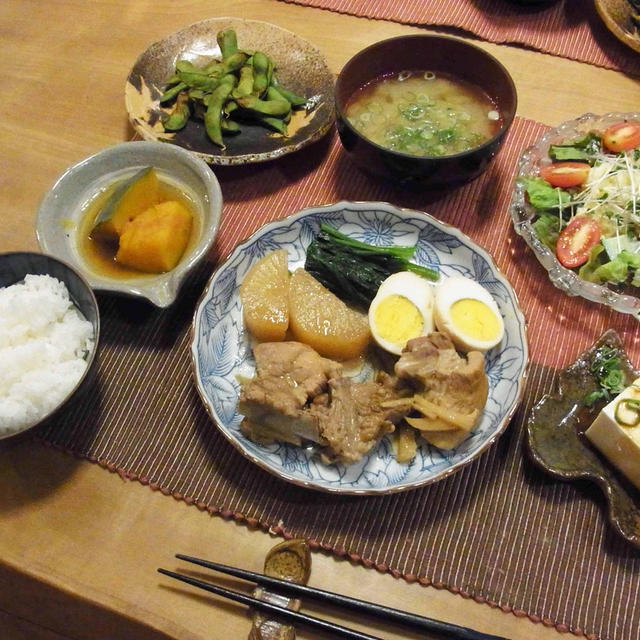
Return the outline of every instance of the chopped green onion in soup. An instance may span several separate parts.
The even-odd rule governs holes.
[[[378,144],[393,150],[418,156],[442,156],[460,153],[483,144],[497,132],[501,125],[501,117],[495,105],[480,88],[447,75],[428,71],[404,71],[398,74],[377,78],[356,93],[347,105],[346,114],[351,124],[366,137]]]

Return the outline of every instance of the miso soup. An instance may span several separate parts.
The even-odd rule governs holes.
[[[441,156],[457,154],[478,146],[493,137],[502,126],[502,120],[496,106],[485,92],[476,86],[446,74],[421,71],[404,71],[398,74],[388,75],[377,78],[356,92],[347,105],[346,115],[350,123],[364,136],[377,144],[396,151],[418,156]]]

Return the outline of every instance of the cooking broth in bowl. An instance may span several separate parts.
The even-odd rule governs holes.
[[[457,79],[448,74],[419,70],[381,76],[370,82],[352,96],[346,108],[346,115],[352,126],[374,143],[392,150],[417,156],[443,156],[457,154],[479,146],[494,136],[502,127],[502,119],[496,105],[483,90],[472,84]]]

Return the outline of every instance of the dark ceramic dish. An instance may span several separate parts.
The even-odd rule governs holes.
[[[128,77],[125,90],[125,102],[131,125],[144,140],[169,142],[184,148],[213,165],[238,165],[275,159],[302,148],[324,136],[333,125],[335,119],[332,75],[321,52],[311,43],[287,30],[265,22],[225,17],[204,20],[188,26],[152,44],[137,59]],[[184,129],[177,132],[165,132],[161,122],[163,111],[159,98],[178,60],[186,59],[199,66],[222,56],[216,40],[217,33],[224,29],[235,29],[240,49],[255,51],[261,50],[273,59],[278,79],[282,85],[307,98],[310,109],[298,111],[289,128],[289,137],[284,137],[257,125],[243,125],[241,134],[226,138],[226,149],[222,150],[208,139],[202,121],[192,118]]]
[[[82,378],[61,403],[50,414],[17,432],[7,433],[0,433],[0,439],[15,436],[47,422],[63,408],[68,404],[72,397],[76,396],[89,387],[94,377],[97,358],[100,329],[100,321],[98,305],[94,294],[88,283],[78,272],[65,262],[49,255],[31,252],[0,253],[0,288],[10,286],[23,280],[27,274],[49,275],[64,283],[68,289],[71,300],[92,325],[94,337],[93,350],[87,355],[87,366]]]
[[[640,34],[632,19],[633,10],[629,0],[596,0],[595,3],[596,8],[606,27],[622,42],[637,52],[640,52]]]
[[[604,346],[610,346],[618,350],[626,376],[627,385],[640,375],[631,365],[618,334],[610,329],[571,365],[559,373],[557,391],[543,397],[532,410],[527,426],[527,436],[530,453],[536,464],[549,473],[563,480],[574,480],[585,479],[593,481],[602,489],[608,504],[608,517],[615,530],[630,543],[640,548],[640,492],[589,444],[583,433],[596,417],[601,406],[589,410],[581,404],[584,397],[596,388],[596,382],[590,370],[590,365],[596,353]]]
[[[356,54],[344,67],[338,77],[335,90],[337,125],[342,144],[357,165],[362,169],[374,175],[422,187],[439,187],[467,182],[483,173],[500,148],[516,113],[517,97],[515,86],[508,72],[500,62],[480,48],[457,38],[435,35],[412,35],[393,38],[376,43]],[[368,140],[347,121],[345,110],[349,101],[356,91],[378,77],[413,69],[445,73],[482,88],[496,104],[502,116],[502,127],[492,138],[482,145],[465,152],[441,157],[417,156],[391,150]]]

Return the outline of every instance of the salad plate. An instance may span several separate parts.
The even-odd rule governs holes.
[[[321,138],[331,127],[335,119],[333,77],[322,54],[314,45],[293,33],[275,25],[259,21],[223,17],[204,20],[186,27],[152,44],[139,56],[129,74],[125,89],[125,102],[130,122],[137,133],[144,139],[171,143],[189,150],[211,165],[236,165],[266,161],[296,151]],[[214,59],[221,59],[221,52],[216,38],[218,31],[235,29],[239,48],[248,51],[260,50],[273,60],[279,84],[308,99],[308,108],[297,111],[288,127],[290,133],[285,137],[258,125],[242,125],[240,134],[225,137],[226,150],[219,148],[208,138],[202,121],[192,117],[184,128],[176,132],[166,132],[161,120],[165,112],[159,101],[170,76],[174,73],[177,61],[186,60],[199,67]]]
[[[340,202],[335,204],[306,209],[290,217],[267,224],[238,246],[212,276],[196,309],[192,326],[191,353],[196,387],[206,409],[218,429],[243,455],[263,469],[296,485],[328,492],[348,494],[382,494],[412,489],[446,477],[463,467],[489,448],[506,428],[521,399],[528,362],[528,352],[525,321],[513,289],[486,252],[461,232],[423,212],[401,209],[386,203],[366,202]],[[485,368],[489,383],[489,394],[482,418],[466,439],[453,450],[436,449],[421,440],[415,459],[402,465],[395,460],[390,442],[386,437],[358,462],[350,465],[323,463],[314,450],[281,443],[259,445],[246,438],[240,431],[242,416],[237,409],[241,379],[252,378],[255,372],[251,339],[243,325],[239,287],[249,268],[269,251],[286,248],[290,271],[304,265],[306,250],[323,222],[356,239],[378,245],[417,245],[414,262],[437,269],[442,276],[462,275],[475,279],[491,292],[504,319],[505,334],[501,344],[485,354]],[[361,380],[374,375],[373,363],[366,361],[353,375]]]
[[[557,389],[543,397],[533,408],[527,424],[527,442],[531,456],[536,464],[548,473],[561,480],[570,481],[587,479],[597,484],[602,490],[608,505],[608,519],[618,534],[640,549],[640,494],[610,463],[593,448],[583,434],[597,416],[597,407],[591,410],[583,406],[584,397],[598,387],[591,370],[591,363],[601,348],[613,349],[618,355],[628,385],[639,376],[640,372],[634,370],[626,354],[619,336],[615,331],[609,330],[573,363],[559,373]]]
[[[552,283],[559,289],[572,296],[580,296],[588,300],[609,306],[617,311],[640,317],[640,288],[633,286],[623,286],[613,283],[591,281],[579,276],[578,269],[566,268],[560,261],[550,246],[543,241],[536,229],[535,223],[541,216],[541,211],[533,207],[527,195],[526,182],[529,178],[539,177],[541,169],[551,163],[549,152],[551,145],[560,145],[587,135],[591,132],[601,133],[608,127],[623,121],[640,124],[640,113],[612,113],[601,115],[587,113],[546,132],[532,145],[523,151],[519,160],[511,199],[510,210],[514,230],[525,240],[547,272]],[[607,154],[601,154],[596,164],[607,162]],[[633,162],[640,167],[637,157]],[[558,216],[556,208],[554,215]]]

